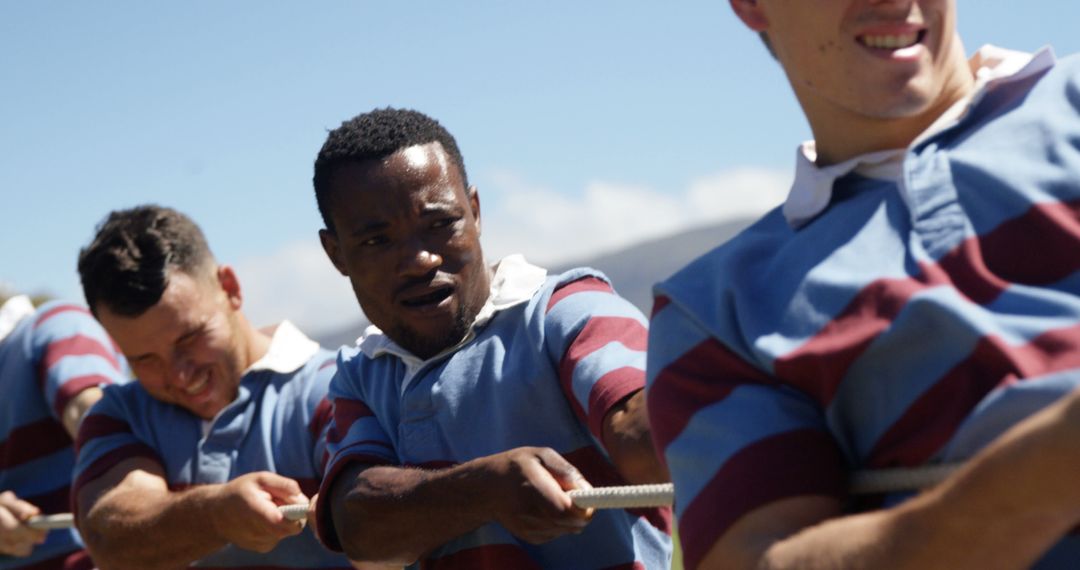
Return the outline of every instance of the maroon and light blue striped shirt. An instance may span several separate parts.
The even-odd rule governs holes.
[[[623,484],[601,442],[601,425],[611,407],[644,387],[646,320],[632,305],[617,295],[603,276],[591,270],[576,270],[549,279],[544,272],[515,255],[500,262],[494,277],[494,294],[463,343],[427,361],[419,360],[372,328],[356,349],[342,351],[330,394],[336,408],[327,441],[330,458],[320,498],[345,466],[358,463],[441,468],[523,446],[549,446],[564,456],[595,486]],[[419,564],[424,568],[466,569],[539,568],[667,568],[670,564],[670,510],[599,510],[584,532],[539,545],[525,543],[494,522],[433,549]],[[322,537],[328,545],[340,547],[326,511],[327,502],[319,501]]]
[[[85,307],[63,302],[49,302],[19,321],[0,342],[0,491],[9,490],[47,514],[68,512],[71,475],[75,460],[72,440],[60,420],[67,404],[84,389],[127,381],[127,365],[114,343]],[[24,558],[0,556],[0,569],[28,568],[53,569],[91,567],[75,529],[51,530],[45,543],[35,548],[31,556]]]

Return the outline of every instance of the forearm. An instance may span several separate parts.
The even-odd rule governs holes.
[[[410,563],[433,548],[482,525],[493,518],[481,466],[475,461],[445,469],[432,470],[379,466],[366,468],[357,475],[349,476],[353,471],[347,471],[335,485],[333,521],[343,548],[351,560]]]
[[[968,463],[966,467],[935,488],[895,508],[859,515],[831,519],[766,546],[756,565],[763,568],[863,567],[871,568],[1026,568],[1032,565],[1080,520],[1080,492],[1073,477],[1080,469],[1080,450],[1075,449],[1075,432],[1080,423],[1080,413],[1075,394],[1016,425]],[[732,567],[722,559],[715,559],[716,567]],[[742,537],[752,543],[752,532]]]
[[[103,570],[127,568],[136,569],[154,569],[181,568],[224,547],[226,542],[215,528],[214,495],[216,484],[177,492],[157,492],[140,488],[114,489],[98,500],[82,520],[80,530],[94,559]]]
[[[638,391],[621,402],[609,411],[604,421],[603,440],[604,446],[621,476],[630,484],[644,484],[668,482],[670,477],[655,451],[649,426],[643,391]]]

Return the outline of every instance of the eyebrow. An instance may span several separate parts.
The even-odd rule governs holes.
[[[178,337],[174,342],[174,344],[182,342],[196,335],[201,333],[206,327],[206,322],[201,322],[194,327]]]
[[[360,235],[384,230],[390,226],[388,222],[373,222],[363,223],[357,228],[350,233],[353,235]]]
[[[447,214],[458,215],[462,215],[465,209],[458,204],[448,202],[446,203],[436,203],[424,208],[420,213],[421,217],[428,217]]]

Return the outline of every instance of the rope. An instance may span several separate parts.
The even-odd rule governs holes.
[[[903,491],[911,491],[930,487],[942,481],[960,466],[956,464],[943,464],[913,468],[900,468],[857,471],[852,475],[849,491],[853,494],[876,494]]]
[[[575,505],[581,508],[610,509],[621,508],[645,508],[671,506],[674,500],[674,486],[669,484],[617,486],[574,490],[568,492]],[[945,478],[957,468],[956,463],[923,467],[857,471],[853,474],[849,490],[853,494],[874,494],[915,490],[932,486]],[[73,515],[69,513],[34,516],[25,523],[32,528],[49,530],[73,527]],[[279,506],[279,509],[287,520],[294,521],[306,520],[309,505],[302,503]]]
[[[665,506],[672,505],[674,498],[674,486],[670,483],[646,485],[602,487],[598,488],[573,490],[568,493],[575,505],[581,508],[610,509],[619,508],[639,508]]]
[[[27,527],[40,530],[50,530],[68,528],[74,526],[74,518],[72,513],[61,513],[60,514],[42,515],[31,517],[26,523]]]
[[[279,506],[279,510],[283,515],[285,519],[292,521],[297,521],[306,520],[309,506],[308,504],[300,503],[298,504],[294,504]]]

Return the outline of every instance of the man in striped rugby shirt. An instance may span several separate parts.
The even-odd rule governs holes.
[[[668,509],[584,511],[573,506],[565,491],[589,485],[654,482],[666,479],[652,450],[643,405],[645,320],[598,272],[582,268],[554,276],[514,255],[489,266],[481,251],[479,195],[467,182],[463,161],[453,137],[433,119],[411,110],[380,109],[349,120],[331,133],[316,159],[314,185],[326,227],[319,235],[334,267],[350,279],[359,304],[372,324],[353,350],[342,351],[331,391],[335,412],[328,438],[330,460],[315,514],[323,542],[357,559],[449,568],[666,568],[671,564]]]
[[[76,529],[34,530],[24,524],[29,517],[42,513],[64,513],[70,509],[70,475],[75,463],[73,444],[78,427],[86,411],[101,398],[101,386],[126,382],[128,366],[113,342],[84,306],[59,301],[47,302],[35,310],[27,296],[14,296],[0,304],[0,418],[0,569],[31,568],[44,570],[92,568]]]
[[[684,557],[689,568],[1008,568],[1080,566],[1080,543],[1072,532],[1080,521],[1080,446],[1080,196],[1080,58],[1056,59],[1048,48],[1031,55],[985,46],[969,60],[957,34],[955,0],[729,0],[741,20],[764,37],[786,73],[816,139],[798,149],[795,181],[786,202],[738,236],[658,285],[650,331],[648,405],[657,446],[672,473]],[[920,467],[963,462],[965,467],[917,497],[902,493],[852,498],[846,483],[852,471]]]
[[[89,306],[126,355],[138,382],[107,390],[80,427],[73,487],[79,524],[94,561],[102,568],[174,568],[194,564],[218,568],[348,568],[345,558],[322,548],[310,531],[283,517],[279,505],[306,502],[318,486],[324,452],[323,430],[330,412],[325,395],[335,366],[333,356],[286,321],[268,329],[256,329],[242,313],[243,297],[238,276],[230,266],[216,262],[201,230],[190,218],[172,209],[151,205],[110,212],[78,259],[80,275]]]

